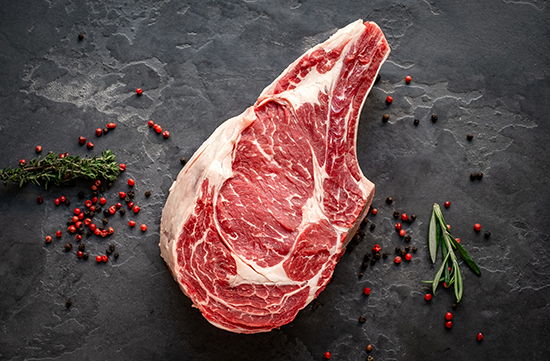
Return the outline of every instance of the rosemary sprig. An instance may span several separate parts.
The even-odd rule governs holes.
[[[436,202],[433,207],[432,213],[429,225],[429,232],[428,236],[429,250],[432,263],[436,263],[437,253],[440,244],[443,261],[436,274],[433,281],[422,281],[428,283],[432,283],[432,291],[434,295],[440,282],[444,282],[446,287],[453,285],[456,299],[458,303],[463,295],[463,279],[454,250],[457,250],[468,265],[476,274],[480,275],[481,273],[479,268],[465,249],[450,233],[439,206]]]
[[[10,182],[18,182],[20,187],[29,182],[39,185],[43,182],[46,189],[50,183],[58,186],[69,182],[77,178],[94,179],[102,178],[112,181],[116,179],[119,172],[119,166],[116,161],[115,155],[109,150],[105,150],[100,157],[94,156],[90,158],[86,157],[82,158],[78,156],[67,156],[63,158],[59,158],[59,154],[50,153],[44,158],[39,157],[29,161],[28,164],[15,169],[7,167],[0,170],[0,181],[4,182],[5,187]]]

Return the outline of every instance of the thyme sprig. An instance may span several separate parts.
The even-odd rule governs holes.
[[[436,202],[433,207],[432,213],[429,225],[428,241],[430,256],[433,264],[436,262],[438,248],[441,247],[443,261],[436,274],[433,281],[422,281],[428,283],[432,283],[432,291],[434,295],[440,282],[444,282],[445,287],[449,287],[453,284],[456,299],[456,303],[460,301],[463,295],[463,279],[454,250],[457,250],[468,265],[476,274],[481,275],[480,269],[463,246],[451,235],[444,219],[439,205]]]
[[[50,153],[44,158],[39,157],[31,160],[25,165],[15,168],[4,167],[0,172],[0,181],[4,182],[5,187],[9,182],[18,182],[20,187],[29,182],[38,185],[44,184],[46,190],[50,182],[58,186],[72,181],[78,178],[93,179],[101,178],[112,181],[116,179],[119,172],[119,166],[116,161],[115,155],[109,150],[105,150],[100,157],[95,155],[91,158],[68,155],[61,159],[57,153]]]

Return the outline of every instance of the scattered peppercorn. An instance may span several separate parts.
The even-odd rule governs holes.
[[[379,211],[375,208],[374,208],[371,210],[371,214],[376,215],[378,212]]]
[[[365,235],[365,234],[364,230],[360,229],[357,231],[357,235],[359,235],[362,239]]]
[[[384,252],[382,255],[382,256],[385,260],[389,255],[389,253],[388,252]]]
[[[150,197],[151,193],[151,191],[149,190],[145,192],[145,197]]]
[[[378,244],[375,244],[372,249],[373,253],[375,253],[380,252],[381,248]]]
[[[326,359],[330,359],[331,357],[331,353],[327,351],[324,353],[324,358]]]
[[[365,269],[368,268],[369,260],[367,260],[361,264],[361,269]]]
[[[412,247],[412,252],[415,253],[416,253],[417,249],[417,247],[415,246]]]
[[[470,176],[470,180],[473,181],[476,179],[476,173],[471,173]]]
[[[470,133],[466,135],[468,136],[466,137],[468,141],[471,141],[473,138],[473,134]]]
[[[370,263],[371,265],[375,265],[376,263],[376,259],[371,259]]]
[[[119,254],[117,253],[118,252],[114,253],[114,258],[117,259],[119,258]]]
[[[371,233],[373,230],[374,232],[374,230],[376,226],[374,223],[371,223],[370,228]]]
[[[437,123],[438,117],[434,112],[431,116],[431,120],[434,124],[436,121]]]
[[[399,253],[403,258],[407,253],[405,249],[401,249]]]
[[[396,218],[398,218],[400,214],[398,211],[394,211],[393,213],[393,217]]]
[[[185,157],[181,157],[183,158],[180,158],[180,161],[181,165],[185,165],[187,161]]]
[[[402,259],[401,261],[401,257],[397,256],[396,258],[395,256],[394,262],[397,264],[401,263]]]
[[[165,139],[169,138],[169,131],[164,131],[162,134]]]
[[[417,217],[415,214],[412,214],[410,217],[411,221],[413,221],[414,222]]]
[[[64,202],[67,207],[70,206],[70,200],[68,199],[67,198],[65,202]]]
[[[146,224],[142,224],[140,227],[140,228],[144,233],[147,229],[147,225]]]
[[[366,321],[366,317],[362,315],[362,316],[359,317],[358,321],[361,323],[365,323]]]
[[[72,244],[70,243],[66,243],[64,247],[67,252],[72,250]]]
[[[482,333],[478,333],[477,337],[477,341],[481,341],[483,340],[483,336]]]
[[[400,231],[402,228],[402,224],[400,223],[396,223],[395,226],[396,231]]]
[[[452,321],[447,321],[445,324],[445,325],[447,328],[451,328],[453,324],[452,325]]]
[[[56,237],[59,238],[62,236],[62,232],[61,231],[57,231],[56,233]]]
[[[393,98],[391,96],[387,96],[386,101],[389,105],[390,104],[393,102]]]
[[[415,118],[413,122],[413,123],[416,127],[419,123],[419,119],[417,118]]]
[[[87,144],[87,148],[91,150],[92,148],[93,150],[94,145],[90,140]]]
[[[478,231],[478,233],[481,229],[481,225],[478,223],[477,222],[474,226],[475,231]]]
[[[132,190],[131,189],[128,193],[128,197],[132,198],[131,199],[135,197],[135,192]]]
[[[405,81],[407,82],[405,83],[410,83],[412,79],[411,76],[406,76]]]
[[[490,237],[491,233],[488,231],[484,233],[484,238],[488,239]]]
[[[121,172],[125,171],[126,167],[127,166],[123,163],[119,164],[119,169]]]
[[[386,202],[389,206],[390,205],[394,202],[393,201],[392,197],[388,197],[386,200]]]
[[[379,82],[381,78],[381,75],[379,74],[378,73],[375,80],[375,84]]]
[[[483,174],[481,171],[476,174],[476,178],[477,180],[481,180],[483,178]]]
[[[424,298],[426,301],[430,301],[432,299],[432,295],[430,294],[426,294],[424,297]]]
[[[141,96],[143,91],[142,90],[141,88],[137,88],[136,90],[136,94],[139,96]]]
[[[87,253],[83,255],[83,259],[86,260],[88,260],[89,256]]]
[[[389,115],[390,114],[384,114],[382,118],[382,120],[384,123],[388,122],[389,118],[390,118]]]
[[[449,208],[451,204],[449,201],[445,201],[447,202],[444,202],[444,206],[445,208]]]
[[[45,239],[46,243],[50,243],[52,241],[52,237],[50,236],[46,236]]]
[[[72,306],[72,302],[69,298],[66,302],[66,304],[65,304],[67,308],[71,307]]]
[[[395,253],[398,254],[401,252],[401,248],[400,247],[396,247],[395,249]]]
[[[362,272],[358,274],[358,278],[362,278],[363,277],[363,273]]]
[[[366,348],[367,352],[371,352],[373,348],[374,347],[370,344],[366,346]]]
[[[457,308],[457,304],[452,304],[452,309],[456,310]]]
[[[409,253],[408,252],[405,256],[405,258],[408,262],[409,261],[412,259],[412,255]]]
[[[95,132],[96,136],[99,137],[101,136],[103,132],[101,128],[97,128]]]
[[[409,242],[411,241],[411,237],[410,235],[406,235],[404,238],[405,242]]]
[[[374,254],[374,258],[377,260],[379,260],[381,258],[381,254],[377,252],[377,253]]]
[[[374,359],[374,357],[369,355],[367,358],[367,361],[373,361]]]
[[[126,211],[124,208],[120,208],[119,211],[120,215],[123,216],[125,215]]]
[[[407,221],[409,220],[409,216],[405,213],[404,212],[401,216],[401,218],[403,221]]]

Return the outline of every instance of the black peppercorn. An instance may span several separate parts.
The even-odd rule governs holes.
[[[457,308],[457,304],[452,304],[452,308],[456,310]]]
[[[415,127],[416,126],[419,124],[419,119],[417,118],[415,118],[413,124],[414,122]]]
[[[92,211],[92,213],[91,211],[89,217],[92,218],[95,216],[95,212]]]
[[[365,234],[364,230],[361,229],[357,231],[357,235],[359,235],[362,239],[365,235]]]
[[[71,251],[72,248],[72,244],[70,243],[66,243],[64,247],[65,247],[65,251]]]
[[[92,231],[91,230],[87,230],[85,234],[88,238],[89,237],[92,235]]]
[[[79,34],[78,37],[79,41],[82,41],[84,39],[84,35],[83,34]]]
[[[110,244],[109,247],[110,250],[113,251],[115,250],[115,245],[114,244]]]
[[[467,134],[467,140],[470,141],[473,139],[473,134],[469,133],[471,134]]]
[[[102,222],[104,223],[102,224],[106,224],[104,225],[108,224],[109,220],[107,218],[103,218]]]
[[[106,135],[108,133],[109,129],[108,128],[104,128],[103,130],[103,134]]]
[[[373,223],[371,223],[370,227],[370,231],[373,231],[375,229],[376,225]]]
[[[384,114],[382,118],[382,120],[385,124],[386,121],[387,123],[389,119],[389,115],[388,114]]]
[[[484,233],[484,238],[488,239],[490,237],[491,233],[488,231]]]
[[[358,243],[359,242],[361,241],[361,237],[360,236],[356,234],[353,238],[353,241]]]
[[[401,249],[400,247],[396,247],[395,249],[395,253],[397,254],[400,253]]]
[[[362,278],[363,277],[363,273],[359,273],[358,276],[358,278]]]
[[[393,215],[394,218],[398,218],[400,215],[401,214],[397,211],[395,211],[394,210]]]
[[[88,260],[89,256],[87,253],[83,255],[83,259],[86,260]]]
[[[411,237],[410,235],[406,235],[404,238],[405,242],[409,242],[411,241]],[[408,245],[407,247],[409,247]]]
[[[109,210],[107,209],[103,210],[104,217],[105,216],[109,216],[110,214]]]
[[[88,211],[87,209],[84,213],[85,217],[89,217],[90,213],[89,209]]]
[[[127,196],[124,198],[125,202],[129,203],[131,200],[129,196]]]
[[[388,197],[386,200],[386,202],[389,206],[390,205],[394,202],[393,201],[392,197]]]
[[[97,197],[98,194],[97,191],[93,191],[91,194],[92,199],[93,197]]]
[[[73,224],[73,221],[72,220],[68,220],[67,222],[67,226],[69,226]]]
[[[482,172],[478,172],[476,175],[476,179],[479,180],[481,180],[483,178],[483,174]]]
[[[384,252],[382,255],[382,256],[384,259],[388,258],[389,254],[388,252]]]
[[[105,251],[108,256],[110,256],[112,252],[110,249],[106,249],[106,251]]]
[[[66,302],[66,304],[65,304],[67,308],[71,307],[72,306],[72,302],[69,298]]]
[[[185,165],[187,161],[185,157],[182,157],[180,160],[181,165]]]
[[[84,251],[85,249],[85,245],[84,243],[80,243],[78,247],[78,248],[80,251]]]
[[[409,252],[411,248],[410,245],[406,245],[405,248],[406,252]]]
[[[436,121],[437,123],[438,117],[434,112],[431,116],[431,120],[434,124]]]
[[[370,263],[371,265],[375,265],[376,261],[375,259],[371,259]]]
[[[418,217],[414,214],[413,213],[410,217],[411,221],[416,221],[414,220]]]
[[[417,247],[415,246],[414,247],[413,245],[412,250],[415,254],[417,250]]]
[[[149,197],[151,195],[151,191],[149,190],[145,192],[145,197]]]
[[[470,180],[473,181],[476,179],[476,173],[471,173],[470,176]]]
[[[312,307],[315,311],[320,305],[321,304],[317,301],[315,301],[312,306]]]
[[[119,258],[119,254],[118,253],[114,253],[114,258],[117,259]]]
[[[135,197],[135,192],[132,190],[127,193],[127,194],[131,199]]]
[[[364,255],[363,260],[365,261],[369,261],[371,256],[370,255],[369,253],[368,253]]]
[[[123,216],[125,215],[126,211],[124,208],[120,208],[119,211],[120,215]]]
[[[111,189],[112,188],[114,184],[111,182],[110,181],[107,185],[107,189]]]
[[[85,195],[83,191],[79,191],[77,195],[79,199],[84,199],[85,197]]]
[[[105,230],[104,229],[104,227],[103,226],[100,226],[96,228],[99,229],[101,231]]]
[[[362,315],[362,316],[359,317],[358,321],[361,323],[365,323],[366,321],[366,317]]]
[[[379,260],[381,258],[381,254],[378,252],[374,254],[374,258],[377,260]]]
[[[379,82],[381,78],[381,75],[379,74],[378,73],[375,80],[375,84]]]
[[[368,261],[366,261],[361,264],[361,269],[366,269],[368,266]]]
[[[66,199],[65,204],[66,206],[70,206],[70,200],[68,199]]]
[[[403,249],[400,251],[400,254],[403,258],[405,256],[407,252],[405,251],[407,250]]]

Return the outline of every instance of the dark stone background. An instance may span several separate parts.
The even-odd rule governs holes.
[[[107,195],[115,203],[116,191],[127,190],[126,179],[136,178],[136,201],[143,209],[138,216],[110,217],[116,232],[110,239],[84,238],[91,260],[77,260],[75,249],[66,254],[62,244],[75,239],[67,233],[47,246],[43,238],[65,228],[73,206],[82,205],[75,194],[90,187],[90,181],[46,190],[33,185],[0,189],[0,360],[321,360],[325,351],[332,351],[332,360],[366,360],[365,345],[372,343],[374,360],[547,360],[546,346],[550,341],[548,228],[550,104],[550,14],[547,0],[428,1],[188,1],[4,1],[0,5],[0,166],[16,167],[21,158],[32,159],[36,144],[48,151],[85,155],[111,149],[128,167]],[[318,308],[306,307],[291,324],[266,334],[237,335],[210,326],[180,291],[159,254],[158,235],[161,212],[170,185],[180,171],[179,157],[189,157],[220,123],[249,107],[263,89],[303,52],[357,18],[376,21],[386,34],[393,51],[381,71],[382,80],[375,86],[365,104],[358,133],[358,156],[364,174],[377,185],[374,204],[380,212],[370,219],[377,227],[359,243],[351,245],[334,273],[333,280],[317,300]],[[420,282],[435,275],[427,250],[427,225],[433,202],[453,202],[442,213],[483,270],[479,278],[463,264],[465,294],[454,314],[454,328],[445,329],[444,316],[453,302],[453,291],[441,289],[429,304],[422,298],[430,287]],[[404,244],[393,229],[393,209],[418,215],[416,222],[406,228],[419,249],[411,262],[393,265],[393,249]],[[392,256],[370,267],[358,278],[362,258],[376,242]],[[92,259],[113,242],[121,257],[99,265]],[[172,134],[167,141],[146,126],[150,118]],[[111,121],[117,122],[117,129],[98,139],[93,131]],[[77,139],[82,134],[96,143],[93,152],[78,146]],[[150,225],[146,234],[127,226],[128,218]],[[63,194],[71,200],[71,207],[53,205],[53,199]],[[470,182],[469,173],[483,171],[483,181]],[[396,100],[388,107],[383,100],[388,94]],[[474,222],[483,225],[482,233],[473,232]],[[367,285],[373,290],[368,298],[361,293]],[[428,118],[433,112],[440,118],[434,125]],[[403,83],[406,74],[414,78],[410,86]],[[383,202],[389,195],[395,200],[391,207]],[[386,111],[391,117],[387,124],[380,121]],[[482,342],[475,341],[478,331],[486,336]],[[142,97],[134,95],[139,86],[145,91]],[[46,201],[40,206],[35,201],[40,194]],[[357,321],[362,314],[368,319],[363,325]],[[474,140],[468,143],[466,133],[474,133]],[[73,307],[65,308],[65,300],[72,299]],[[146,190],[154,192],[150,198],[143,197]]]

